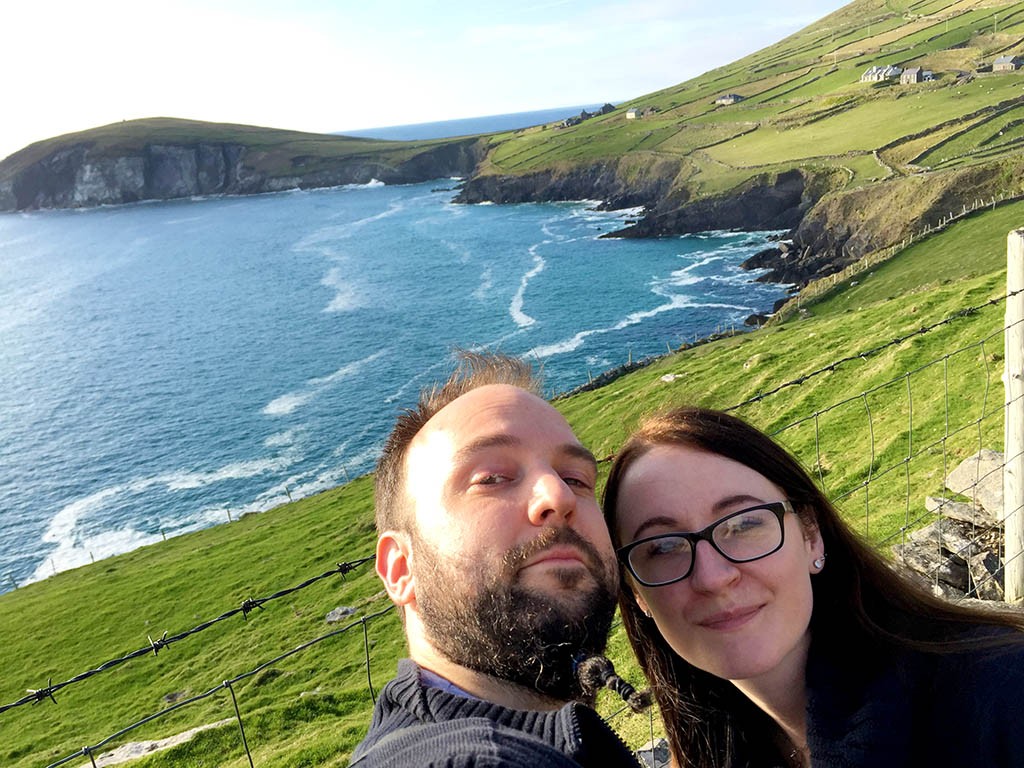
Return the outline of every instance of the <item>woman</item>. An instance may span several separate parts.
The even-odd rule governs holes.
[[[620,607],[627,632],[659,704],[676,766],[1024,766],[1024,614],[1012,611],[980,611],[945,603],[902,577],[849,529],[797,461],[765,435],[733,416],[705,409],[685,408],[647,419],[617,455],[605,489],[603,509],[625,573]]]

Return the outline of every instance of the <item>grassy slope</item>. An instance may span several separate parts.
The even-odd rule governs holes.
[[[996,160],[1019,151],[1024,102],[1020,97],[1024,74],[985,74],[964,85],[956,76],[1007,52],[1021,53],[1024,34],[1024,3],[1007,0],[931,0],[899,3],[880,0],[858,0],[768,49],[679,85],[626,103],[612,113],[569,128],[548,127],[494,137],[486,172],[517,174],[635,156],[687,158],[690,171],[676,181],[698,196],[723,193],[764,170],[778,171],[812,162],[819,167],[841,167],[849,172],[849,187],[870,184],[892,173],[919,173],[924,165],[935,171]],[[859,83],[859,77],[869,66],[888,63],[934,69],[937,81],[912,85]],[[624,111],[630,107],[657,107],[657,114],[627,122]],[[715,106],[714,98],[729,91],[746,97],[734,106]],[[980,118],[983,122],[992,121],[991,130],[972,130]],[[881,149],[884,165],[871,155]],[[955,143],[947,148],[950,134],[956,135]]]
[[[338,489],[229,524],[185,536],[24,587],[0,597],[0,642],[6,673],[0,686],[2,704],[20,698],[24,690],[67,678],[105,660],[145,645],[166,630],[173,634],[239,605],[373,551],[371,483],[364,477]],[[1000,294],[1003,290],[1006,232],[1024,219],[1024,204],[1012,204],[974,217],[912,247],[853,286],[840,286],[800,320],[671,355],[604,388],[557,402],[584,440],[601,455],[612,453],[640,414],[671,403],[696,402],[725,407],[808,372]],[[326,631],[323,615],[338,605],[356,606],[362,616],[387,606],[371,568],[366,565],[343,582],[337,576],[270,604],[244,621],[237,616],[194,637],[57,693],[57,701],[0,713],[0,763],[18,768],[44,765],[166,706],[165,695],[200,693]],[[858,486],[871,461],[864,402],[870,401],[875,437],[876,469],[905,455],[909,412],[904,372],[978,340],[1001,326],[1001,308],[994,306],[874,357],[855,361],[740,411],[765,429],[779,429],[819,412],[821,455],[815,455],[815,435],[808,421],[780,435],[810,465],[821,464],[827,489],[836,495]],[[356,627],[235,686],[250,742],[259,766],[342,765],[365,729],[369,708],[361,628]],[[942,433],[948,405],[954,425],[977,414],[985,382],[999,388],[1001,341],[996,340],[982,353],[954,356],[948,377],[932,368],[912,378],[914,436],[918,444]],[[201,734],[191,743],[143,760],[144,766],[246,765],[234,723]],[[127,739],[155,738],[233,716],[230,696],[223,692],[133,732]],[[873,486],[869,536],[878,541],[898,531],[906,516],[906,481],[901,471],[892,483]],[[400,626],[394,613],[368,624],[374,682],[378,687],[389,678],[402,649]],[[910,503],[939,490],[942,462],[977,450],[975,431],[951,443],[946,458],[938,450],[913,464]],[[627,714],[614,721],[636,747],[650,737],[650,720]],[[999,418],[983,423],[987,446],[998,447],[1002,438]],[[864,528],[864,500],[856,494],[844,503],[857,524]],[[630,655],[618,631],[611,645],[625,666]],[[888,380],[898,381],[862,399],[857,394]],[[617,707],[608,699],[601,704],[607,715]],[[823,410],[851,396],[851,405]]]
[[[94,156],[113,155],[139,152],[146,144],[238,143],[250,149],[248,162],[256,169],[274,175],[294,173],[298,167],[308,171],[318,163],[344,158],[384,159],[392,163],[399,163],[428,148],[449,142],[445,140],[396,142],[241,125],[195,121],[159,117],[115,123],[34,143],[3,161],[2,170],[4,175],[12,175],[40,160],[59,147],[84,142],[92,144]],[[296,160],[304,164],[297,167]]]
[[[761,54],[636,102],[661,106],[658,117],[626,125],[620,112],[562,131],[537,129],[494,137],[493,171],[516,172],[627,153],[640,164],[663,155],[687,155],[693,188],[710,194],[742,181],[764,163],[814,162],[847,168],[851,186],[914,170],[911,164],[953,168],[1016,149],[1020,106],[965,119],[964,115],[1007,98],[1017,81],[1006,75],[978,79],[957,95],[949,80],[902,89],[852,84],[861,70],[881,60],[963,67],[1020,38],[1023,3],[927,2],[909,3],[894,15],[892,2],[861,0]],[[371,483],[362,478],[340,489],[54,577],[0,597],[0,655],[6,672],[0,685],[0,704],[145,644],[147,635],[174,634],[256,596],[262,596],[372,551]],[[1024,220],[1024,206],[1017,204],[975,216],[924,242],[813,305],[807,318],[675,354],[599,390],[558,402],[582,437],[600,454],[611,454],[641,413],[679,401],[728,406],[830,363],[1002,293],[1006,232]],[[977,448],[973,431],[914,461],[910,484],[899,471],[871,489],[871,521],[866,520],[862,478],[900,460],[912,435],[917,447],[944,434],[947,415],[954,424],[977,416],[986,384],[1000,400],[1001,340],[902,380],[904,372],[976,342],[1001,326],[1001,309],[991,307],[873,357],[856,361],[739,411],[762,427],[774,430],[811,466],[818,467],[831,494],[853,493],[843,505],[876,542],[898,533],[920,496],[939,489],[942,464]],[[370,568],[364,567],[343,582],[336,577],[270,604],[244,621],[238,616],[178,644],[57,693],[57,701],[0,713],[0,765],[42,766],[165,706],[165,695],[200,693],[328,630],[322,616],[338,605],[357,606],[361,616],[386,606]],[[342,765],[365,729],[369,708],[361,631],[358,627],[235,686],[258,766]],[[192,743],[142,761],[143,765],[246,765],[234,724],[201,734]],[[266,141],[268,157],[364,150],[364,140],[275,132],[258,137],[248,127],[218,126],[221,140]],[[128,739],[152,738],[232,717],[230,697],[222,693],[134,731]],[[396,616],[369,623],[373,680],[378,687],[390,676],[403,645]],[[635,746],[649,739],[649,719],[625,715],[614,722]],[[987,446],[999,447],[1002,423],[996,418],[980,425]],[[733,90],[751,98],[733,108],[715,108],[713,97]],[[144,132],[182,139],[181,126],[149,121]],[[894,142],[879,162],[864,148],[896,138]],[[620,632],[611,645],[624,664],[629,657]],[[126,140],[120,124],[111,127],[110,141]],[[932,126],[928,133],[902,142],[899,137]],[[892,380],[898,381],[861,398],[857,394]],[[952,41],[966,42],[962,49],[939,50]],[[816,412],[819,433],[805,419]],[[874,429],[874,462],[867,436]],[[989,34],[997,12],[999,34]]]

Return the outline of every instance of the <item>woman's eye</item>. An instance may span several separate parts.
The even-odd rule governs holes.
[[[590,483],[586,480],[578,477],[568,476],[563,478],[563,482],[572,487],[576,487],[584,489],[590,489],[591,487]]]

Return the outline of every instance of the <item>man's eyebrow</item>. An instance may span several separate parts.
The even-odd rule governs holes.
[[[503,434],[495,434],[480,437],[468,443],[457,450],[453,457],[456,464],[463,463],[469,460],[473,455],[491,448],[500,447],[522,447],[522,441],[513,435]],[[596,472],[597,461],[593,453],[578,443],[565,443],[557,447],[558,452],[572,458],[581,460],[592,466]]]
[[[561,452],[571,457],[583,460],[592,466],[595,471],[597,467],[597,460],[593,453],[582,445],[577,443],[565,443],[560,448]]]
[[[480,437],[460,447],[455,453],[453,459],[456,464],[464,463],[474,455],[485,450],[496,447],[516,447],[521,445],[521,441],[517,438],[511,435],[505,434],[495,434]]]

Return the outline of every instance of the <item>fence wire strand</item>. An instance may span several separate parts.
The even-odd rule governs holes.
[[[53,684],[51,678],[46,687],[38,689],[29,689],[29,695],[8,704],[0,706],[0,714],[8,710],[27,704],[36,704],[48,699],[56,703],[54,693],[70,685],[81,682],[131,660],[151,653],[155,656],[160,650],[205,630],[240,613],[246,618],[249,612],[267,603],[306,588],[317,582],[336,575],[345,576],[356,568],[374,559],[374,555],[349,562],[339,563],[332,569],[292,587],[280,590],[266,597],[246,600],[238,607],[227,611],[214,618],[168,638],[166,631],[157,641],[148,636],[149,645],[143,647],[98,665],[67,680]]]
[[[834,403],[773,431],[773,436],[812,421],[815,470],[821,488],[826,489],[821,427],[821,417],[860,399],[866,420],[869,445],[866,478],[846,489],[837,489],[832,501],[839,502],[862,490],[865,495],[865,533],[871,524],[871,486],[902,467],[907,504],[899,530],[877,543],[880,548],[898,537],[905,543],[907,534],[929,518],[942,518],[945,499],[941,500],[937,511],[916,515],[911,510],[912,479],[910,465],[913,460],[940,449],[943,477],[948,477],[950,441],[972,429],[976,429],[979,452],[984,444],[983,420],[996,415],[1011,403],[989,410],[992,371],[985,346],[1014,326],[1009,325],[975,342],[904,372],[901,376]],[[288,658],[322,642],[344,634],[358,626],[362,632],[367,686],[372,703],[378,699],[373,680],[368,623],[395,611],[393,604],[384,609],[364,616],[347,625],[307,641],[203,692],[176,702],[125,727],[97,742],[50,764],[47,768],[57,768],[79,757],[87,757],[95,768],[97,751],[134,730],[228,689],[239,734],[250,768],[255,765],[246,734],[235,685]],[[247,599],[213,619],[169,637],[166,631],[158,638],[147,637],[148,644],[56,684],[49,678],[45,687],[29,690],[27,696],[0,707],[0,713],[27,704],[37,704],[48,699],[56,704],[55,692],[142,656],[157,655],[161,650],[239,614],[247,621],[248,614],[272,601],[294,593],[325,579],[349,573],[375,558],[370,556],[339,564],[330,570],[264,597]],[[907,454],[889,466],[881,466],[870,396],[901,381],[905,384],[907,403]],[[979,349],[983,363],[985,380],[980,416],[958,426],[951,425],[949,359]],[[760,402],[788,388],[799,385],[850,362],[862,360],[1015,296],[1019,290],[958,312],[942,320],[856,354],[846,356],[725,409],[730,412]],[[942,435],[933,440],[914,432],[915,398],[911,379],[942,363],[943,411]],[[967,558],[978,545],[974,536],[947,557]],[[1005,562],[999,571],[970,582],[972,592],[1005,569]],[[611,722],[629,710],[623,706],[605,719]],[[653,711],[649,715],[651,741],[655,738]],[[978,464],[975,483],[985,480]],[[1003,517],[1024,513],[1018,508]]]

